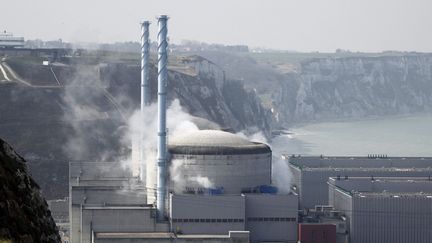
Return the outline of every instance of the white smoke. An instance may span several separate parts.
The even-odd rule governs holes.
[[[172,182],[171,189],[176,193],[183,193],[187,185],[191,187],[208,188],[214,188],[214,184],[209,178],[200,175],[192,176],[186,176],[185,169],[185,161],[178,159],[172,159],[171,162],[170,169],[169,167],[170,178]]]
[[[111,148],[119,144],[118,140],[109,138],[120,138],[123,128],[114,126],[112,119],[122,119],[120,115],[110,111],[106,106],[100,105],[102,103],[106,104],[113,101],[108,100],[106,96],[107,92],[99,77],[99,74],[96,66],[88,67],[79,66],[74,78],[66,82],[62,79],[62,83],[66,83],[63,90],[63,122],[70,126],[64,130],[67,135],[67,139],[63,145],[64,150],[69,159],[74,160],[103,161],[112,160],[120,155],[123,151],[113,151]],[[106,134],[107,129],[112,129],[112,134]]]
[[[128,140],[137,145],[133,147],[132,154],[136,155],[129,160],[125,162],[125,165],[130,166],[132,171],[136,171],[137,169],[140,176],[146,183],[148,190],[153,190],[156,188],[157,174],[157,169],[156,165],[157,159],[157,127],[158,123],[157,114],[157,103],[144,108],[143,116],[141,116],[141,111],[139,110],[135,111],[129,120],[129,128],[128,132],[124,138],[125,142]],[[183,110],[178,100],[174,100],[168,108],[167,111],[167,118],[168,138],[178,136],[185,133],[198,130],[198,128],[192,121],[194,118]],[[180,168],[183,165],[173,160],[170,165],[171,177],[170,179],[174,182],[175,186],[178,190],[183,189],[186,182]],[[140,153],[135,150],[140,150],[140,140],[144,155],[142,162]],[[143,140],[140,139],[142,135]]]
[[[183,161],[173,159],[175,160],[171,160],[171,164],[169,169],[170,173],[170,179],[174,182],[172,190],[173,189],[176,193],[180,193],[184,190],[186,183],[186,182],[184,179],[183,173],[180,173],[181,168],[183,165]]]
[[[125,143],[128,141],[136,141],[137,144],[141,139],[141,135],[143,138],[142,145],[144,153],[144,164],[147,162],[152,162],[156,161],[157,137],[157,127],[158,123],[157,112],[157,104],[153,102],[153,104],[144,108],[143,117],[141,114],[141,110],[137,110],[130,116],[128,124],[129,128],[123,139]],[[167,111],[167,125],[169,137],[174,136],[188,132],[198,130],[197,126],[192,121],[192,116],[185,112],[182,108],[178,100],[174,100],[168,108]]]
[[[208,177],[198,176],[200,175],[192,177],[191,176],[190,181],[198,183],[198,185],[199,185],[204,188],[213,188],[214,186],[214,184],[210,181]]]
[[[282,145],[277,143],[269,142],[265,136],[263,132],[259,131],[257,133],[257,129],[253,129],[250,131],[243,131],[236,134],[240,136],[253,142],[256,142],[268,144],[272,150],[272,184],[278,187],[278,191],[281,193],[289,193],[291,190],[292,174],[289,167],[288,163],[282,156],[284,150]]]

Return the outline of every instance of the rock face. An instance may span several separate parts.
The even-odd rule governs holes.
[[[301,63],[301,73],[288,76],[285,81],[280,83],[282,87],[274,96],[273,104],[280,121],[287,123],[309,121],[316,121],[349,118],[359,118],[371,116],[397,115],[432,111],[432,54],[415,54],[402,56],[333,58],[315,59]]]
[[[10,240],[13,242],[60,242],[60,238],[57,229],[46,202],[40,194],[38,185],[34,181],[28,174],[24,159],[17,154],[7,143],[0,139],[0,241],[5,240]]]
[[[216,65],[201,57],[183,58],[183,65],[191,67],[194,71],[193,74],[181,72],[174,69],[169,70],[168,99],[178,99],[183,107],[192,115],[204,118],[217,123],[223,128],[228,128],[234,131],[240,131],[249,129],[262,131],[265,134],[270,134],[273,123],[271,112],[263,107],[259,98],[253,92],[244,90],[242,82],[235,80],[231,80],[225,79],[224,71]],[[114,64],[109,64],[100,69],[101,79],[105,82],[107,87],[113,87],[116,89],[108,90],[119,100],[125,100],[120,97],[127,93],[134,101],[138,101],[140,96],[140,90],[136,87],[140,79],[140,68],[138,65]],[[157,98],[157,71],[154,65],[149,72],[151,72],[150,79],[153,101],[156,102]],[[125,106],[137,108],[138,102],[134,104],[126,104]]]

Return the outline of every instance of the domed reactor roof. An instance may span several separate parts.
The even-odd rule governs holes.
[[[181,135],[172,139],[169,144],[169,152],[172,154],[210,155],[223,155],[246,154],[256,154],[271,153],[270,147],[265,144],[261,143],[252,142],[237,135],[219,130],[198,130]]]

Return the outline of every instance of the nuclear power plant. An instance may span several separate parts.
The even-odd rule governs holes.
[[[167,139],[167,86],[176,80],[167,81],[167,50],[168,16],[162,15],[158,19],[158,127],[154,134],[157,138],[157,157],[153,163],[145,164],[146,175],[144,180],[142,163],[137,176],[129,168],[120,162],[71,162],[69,176],[70,206],[70,242],[169,242],[173,241],[244,242],[297,242],[298,198],[295,193],[279,193],[277,188],[272,183],[272,151],[268,145],[249,141],[235,134],[216,130],[198,130]],[[145,107],[150,105],[149,70],[149,28],[150,22],[142,22],[142,61],[141,100],[142,116],[155,116],[155,114],[145,114]],[[141,145],[139,158],[143,161],[146,155]],[[141,134],[141,144],[146,138]]]
[[[158,32],[158,88],[157,114],[148,114],[152,96],[149,79],[149,21],[144,21],[141,26],[142,59],[141,64],[141,117],[157,117],[157,129],[153,132],[154,137],[146,137],[142,131],[139,137],[137,161],[132,161],[136,166],[117,161],[109,162],[71,162],[69,166],[69,208],[70,243],[117,242],[122,243],[155,242],[239,242],[330,243],[413,242],[430,243],[432,238],[432,158],[405,158],[382,155],[369,155],[365,157],[343,157],[282,155],[292,174],[292,185],[286,185],[291,190],[280,190],[272,180],[272,148],[266,144],[254,142],[235,134],[210,128],[190,131],[173,136],[167,131],[167,87],[173,80],[168,80],[168,16],[162,15],[157,18]],[[157,150],[153,159],[144,148],[145,141],[153,141]],[[147,128],[143,118],[142,127]]]

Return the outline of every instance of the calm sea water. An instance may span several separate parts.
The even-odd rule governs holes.
[[[280,152],[291,154],[314,155],[341,155],[364,156],[368,154],[386,154],[389,156],[432,156],[432,114],[427,115],[419,115],[407,117],[401,117],[358,121],[340,122],[331,122],[312,124],[295,127],[289,131],[293,134],[279,136],[273,139],[273,150]]]

